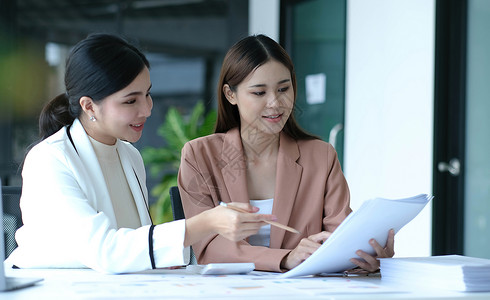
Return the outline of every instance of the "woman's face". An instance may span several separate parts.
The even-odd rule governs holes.
[[[97,104],[94,104],[94,116],[96,121],[92,123],[93,127],[89,134],[98,141],[112,146],[119,139],[130,142],[135,142],[140,139],[146,120],[151,114],[153,103],[150,93],[151,84],[149,70],[145,67],[139,75],[125,88],[107,97]]]
[[[224,92],[229,102],[234,105],[237,105],[239,110],[242,134],[246,133],[253,134],[260,132],[274,135],[280,133],[291,113],[294,103],[294,92],[289,69],[279,62],[275,60],[271,60],[252,71],[237,87],[234,93],[226,84],[224,87]]]

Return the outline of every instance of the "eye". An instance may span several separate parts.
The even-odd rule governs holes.
[[[125,102],[127,104],[134,104],[136,101],[136,99],[132,99]]]
[[[266,94],[265,93],[264,91],[260,91],[258,92],[253,92],[251,93],[257,96],[261,96]]]
[[[285,92],[289,90],[289,86],[287,86],[285,87],[279,88],[278,91],[281,92]]]
[[[151,92],[148,92],[146,95],[146,97],[151,97]]]

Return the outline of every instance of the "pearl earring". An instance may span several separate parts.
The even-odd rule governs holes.
[[[90,120],[94,122],[96,121],[96,118],[93,116],[92,117],[91,115]]]

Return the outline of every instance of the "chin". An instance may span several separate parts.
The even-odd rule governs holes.
[[[139,138],[135,139],[131,139],[125,140],[127,142],[131,143],[135,143],[139,141]]]
[[[263,127],[263,132],[266,133],[275,135],[280,133],[284,128],[284,125],[286,124],[276,124],[272,126],[269,125],[264,128]]]
[[[131,143],[136,143],[141,137],[142,136],[135,137],[125,136],[127,137],[123,137],[119,138],[120,140]]]
[[[265,128],[262,132],[269,135],[275,135],[273,136],[280,134],[281,130],[282,132],[282,127],[280,128],[275,129],[277,128],[272,129],[270,128]]]

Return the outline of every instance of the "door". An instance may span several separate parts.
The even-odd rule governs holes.
[[[291,0],[282,2],[281,13],[281,40],[294,62],[297,79],[297,86],[296,117],[299,124],[307,131],[331,143],[336,148],[341,165],[343,161],[343,135],[345,88],[345,62],[346,2],[342,0]]]
[[[438,0],[436,11],[435,122],[434,168],[433,255],[448,254],[459,254],[478,257],[490,258],[490,141],[488,134],[490,127],[490,120],[487,116],[490,112],[490,86],[487,81],[490,76],[490,37],[487,33],[490,23],[490,0]]]
[[[464,201],[465,205],[464,216],[464,234],[463,249],[465,255],[486,258],[490,258],[490,124],[490,36],[488,32],[490,25],[490,0],[468,0],[467,35],[466,114],[465,133],[466,137],[465,160]]]

